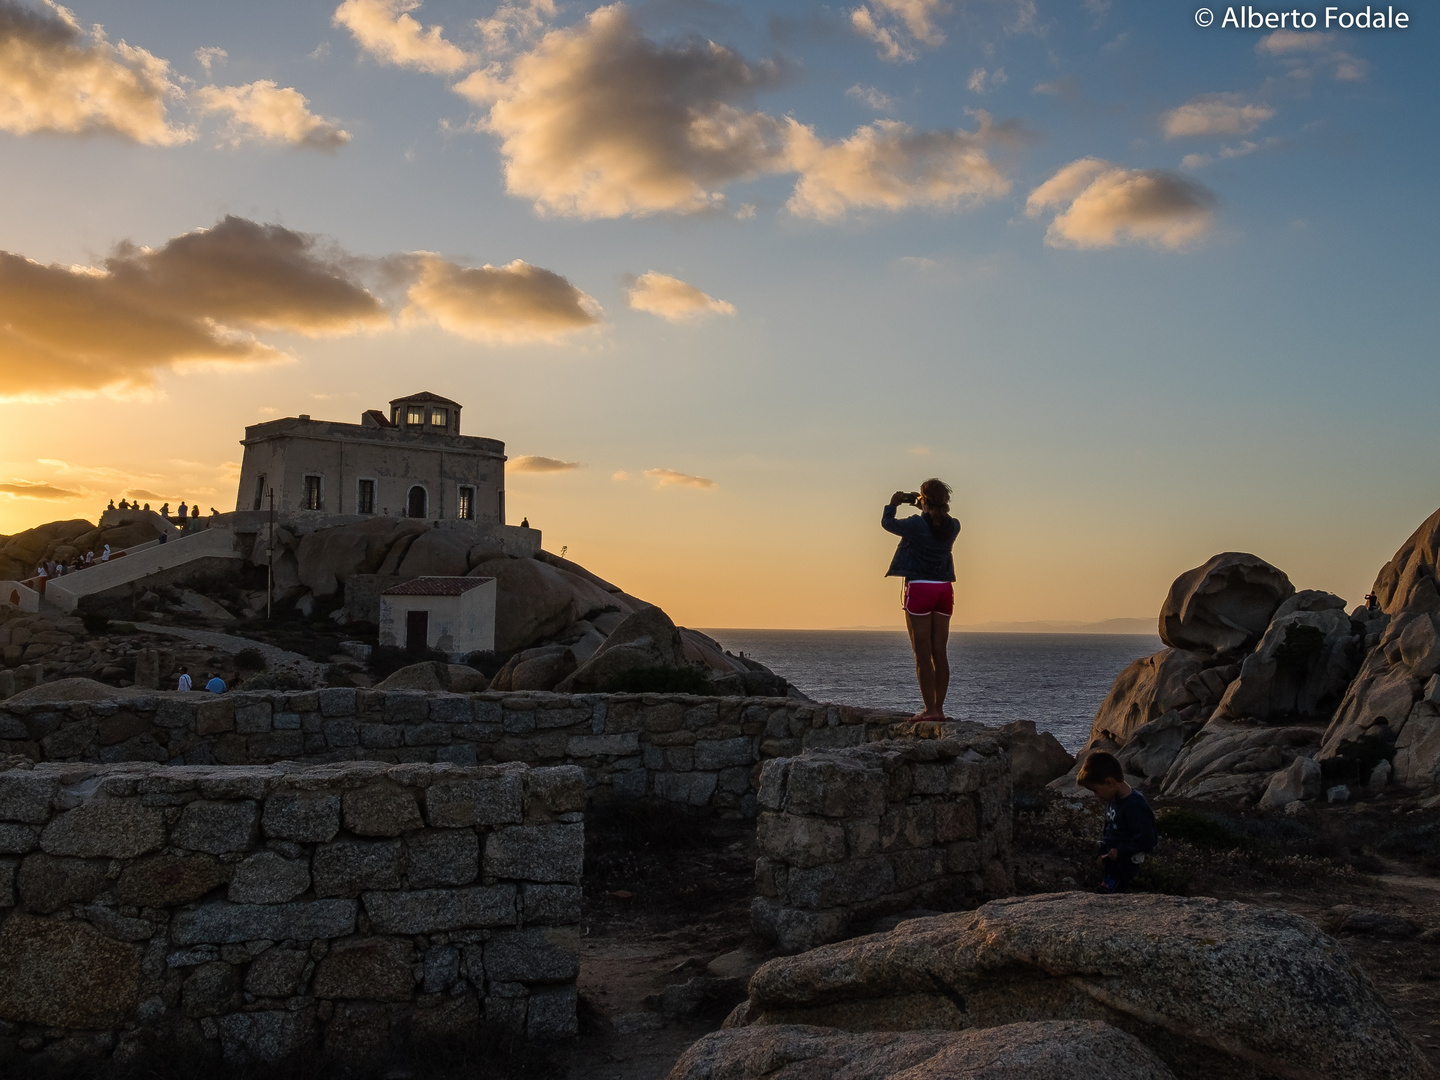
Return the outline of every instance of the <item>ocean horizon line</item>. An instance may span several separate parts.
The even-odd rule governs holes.
[[[1093,622],[1075,622],[1055,620],[992,622],[952,625],[952,632],[1019,634],[1084,634],[1098,636],[1126,636],[1149,635],[1158,637],[1156,619],[1115,618]],[[751,626],[707,627],[696,627],[706,632],[729,631],[803,632],[905,632],[904,624],[860,624],[820,627]]]

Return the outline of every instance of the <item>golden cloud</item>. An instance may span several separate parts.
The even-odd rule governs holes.
[[[196,106],[203,112],[230,116],[230,143],[235,146],[247,138],[305,148],[333,150],[350,142],[351,136],[334,121],[310,112],[306,97],[293,88],[280,88],[272,80],[260,80],[252,83],[229,87],[205,86],[195,93]]]
[[[627,304],[632,309],[656,315],[670,322],[678,323],[716,315],[734,315],[736,310],[733,304],[710,296],[696,287],[670,275],[649,271],[635,279],[627,290]]]
[[[879,58],[894,62],[916,60],[918,45],[937,46],[944,42],[945,36],[934,24],[937,16],[949,13],[951,6],[946,0],[872,0],[871,4],[860,6],[850,12],[852,28],[876,44]]]
[[[1100,159],[1084,158],[1067,165],[1029,195],[1026,214],[1035,218],[1048,209],[1058,209],[1046,233],[1046,243],[1052,246],[1090,249],[1140,243],[1173,250],[1184,248],[1208,232],[1213,223],[1214,197],[1207,189],[1183,177],[1165,171],[1128,169]]]
[[[0,484],[0,493],[8,496],[49,500],[67,500],[85,497],[83,493],[60,488],[44,482],[21,480]]]
[[[0,129],[15,134],[50,132],[71,134],[114,133],[147,145],[167,146],[192,140],[192,130],[169,124],[167,105],[183,93],[171,78],[168,62],[123,41],[112,45],[98,25],[85,32],[71,11],[49,0],[41,0],[37,8],[13,0],[0,0]]]
[[[666,211],[687,213],[709,209],[724,201],[716,186],[774,169],[783,158],[785,123],[742,107],[756,89],[778,82],[778,64],[751,65],[732,51],[709,42],[658,46],[643,35],[620,3],[596,9],[576,26],[547,33],[534,49],[517,57],[508,73],[493,67],[475,73],[456,86],[457,91],[490,109],[481,126],[500,138],[508,191],[534,200],[539,210],[584,217],[610,217]]]
[[[581,463],[535,455],[523,455],[509,459],[506,465],[507,471],[526,473],[553,473],[573,471],[581,467]]]
[[[798,173],[798,181],[787,208],[801,215],[832,220],[858,208],[955,208],[1003,193],[1010,187],[985,154],[988,142],[1009,134],[982,117],[979,131],[916,132],[892,120],[858,128],[847,140],[827,141],[805,124],[753,110],[754,93],[778,85],[785,72],[778,62],[753,63],[713,41],[658,45],[643,35],[622,3],[592,11],[579,25],[547,32],[534,47],[506,65],[494,63],[458,82],[455,90],[488,110],[478,127],[499,136],[508,191],[533,201],[538,212],[590,218],[713,211],[725,206],[724,186],[763,175]]]
[[[378,60],[394,65],[411,67],[436,74],[452,74],[467,66],[472,59],[465,51],[444,38],[443,29],[437,26],[425,28],[408,13],[421,7],[421,0],[344,0],[333,13],[333,25],[348,29],[359,45]]]
[[[402,315],[408,321],[431,320],[449,332],[475,340],[512,343],[554,340],[598,324],[603,313],[599,303],[561,276],[518,259],[504,266],[463,267],[426,252],[414,256],[419,277],[407,292],[409,303]]]
[[[1246,102],[1236,95],[1222,95],[1217,94],[1197,98],[1162,115],[1162,128],[1166,139],[1202,136],[1232,136],[1249,134],[1262,123],[1275,115],[1275,110],[1267,105]]]
[[[213,228],[185,234],[154,250],[122,242],[100,268],[44,265],[10,252],[0,252],[0,400],[151,385],[156,374],[183,362],[251,363],[283,359],[283,353],[254,339],[252,329],[276,329],[308,334],[347,332],[362,326],[389,323],[380,303],[339,266],[322,256],[314,237],[229,216]]]
[[[675,486],[702,489],[713,489],[719,486],[717,482],[706,478],[689,474],[666,468],[652,468],[644,471],[643,475],[655,482],[656,489]]]
[[[988,115],[980,112],[977,131],[916,132],[901,121],[882,120],[858,129],[851,137],[831,144],[820,140],[811,129],[794,124],[789,159],[800,175],[786,208],[796,215],[825,220],[843,218],[852,207],[898,211],[914,207],[951,210],[974,205],[1008,193],[1011,184],[988,158],[987,147],[996,137],[1008,137],[1008,132],[994,132]]]

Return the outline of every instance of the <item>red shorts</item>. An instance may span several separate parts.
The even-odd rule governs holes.
[[[904,589],[903,608],[909,614],[918,616],[934,613],[949,618],[953,615],[954,596],[952,582],[911,581],[905,583]]]

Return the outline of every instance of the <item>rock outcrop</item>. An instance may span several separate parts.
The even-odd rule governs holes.
[[[625,673],[648,668],[683,668],[689,666],[680,631],[659,607],[649,606],[633,613],[616,626],[588,661],[559,683],[556,689],[562,692],[600,691]]]
[[[1169,648],[1132,662],[1119,675],[1097,713],[1092,726],[1089,742],[1107,736],[1123,743],[1140,728],[1168,712],[1184,708],[1197,702],[1197,692],[1192,683],[1201,673],[1209,658],[1208,654],[1184,649]]]
[[[1217,656],[1244,648],[1259,640],[1277,608],[1296,591],[1286,575],[1268,562],[1248,553],[1226,552],[1181,575],[1173,584],[1159,614],[1159,636],[1171,648],[1205,651]]]
[[[727,1026],[811,1024],[857,1032],[994,1028],[1022,1021],[1102,1021],[1133,1034],[1183,1080],[1217,1077],[1282,1078],[1313,1076],[1336,1080],[1420,1080],[1434,1075],[1424,1056],[1401,1032],[1367,979],[1339,945],[1308,921],[1281,910],[1204,898],[1139,895],[1112,897],[1067,892],[994,901],[974,911],[905,921],[894,930],[771,961],[755,972],[747,999],[727,1021]]]
[[[1297,716],[1313,719],[1330,714],[1358,668],[1363,632],[1345,611],[1345,600],[1333,594],[1306,589],[1289,598],[1277,609],[1256,650],[1243,660],[1238,677],[1230,684],[1215,711],[1216,717],[1266,719],[1273,717]]]
[[[609,592],[583,577],[534,559],[499,557],[477,563],[469,572],[470,576],[495,577],[497,584],[496,651],[511,652],[564,633],[582,619],[606,610],[632,611],[631,603],[619,595]]]
[[[685,1052],[669,1074],[669,1080],[873,1080],[1049,1080],[1173,1080],[1174,1075],[1159,1057],[1130,1035],[1100,1021],[1021,1022],[962,1032],[848,1032],[812,1026],[788,1025],[724,1030],[707,1035]]]
[[[334,595],[345,581],[357,574],[376,573],[401,537],[408,541],[430,532],[423,521],[378,516],[363,522],[318,530],[293,540],[296,579],[318,597]],[[277,539],[282,543],[289,534],[280,535],[284,530],[277,530]],[[263,565],[265,561],[262,553],[257,561]],[[259,542],[266,538],[262,532]]]
[[[1440,514],[1438,510],[1412,534],[1378,574],[1373,590],[1386,620],[1377,643],[1371,648],[1326,731],[1320,757],[1343,769],[1348,758],[1358,775],[1378,759],[1394,757],[1396,783],[1410,788],[1440,787],[1440,690],[1434,681],[1440,668],[1440,589],[1437,585],[1437,562],[1440,558]]]

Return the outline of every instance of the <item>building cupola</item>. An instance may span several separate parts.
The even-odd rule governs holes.
[[[390,401],[390,423],[405,431],[459,435],[461,406],[454,401],[429,392],[423,392]]]

